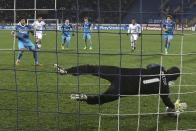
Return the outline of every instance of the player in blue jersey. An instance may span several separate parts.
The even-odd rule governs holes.
[[[168,51],[170,47],[170,43],[173,38],[173,34],[175,29],[175,23],[172,19],[172,17],[173,16],[169,15],[167,16],[165,22],[164,20],[162,24],[163,32],[163,36],[165,43],[165,54],[168,54]]]
[[[24,50],[28,50],[33,52],[34,62],[35,60],[35,65],[38,66],[40,65],[38,61],[38,57],[37,48],[32,42],[29,37],[29,32],[33,32],[33,30],[31,26],[27,25],[26,24],[25,19],[21,19],[19,23],[16,26],[15,31],[12,31],[12,35],[16,37],[18,40],[18,48],[19,50],[16,62],[16,65],[19,65],[23,54]]]
[[[84,36],[83,35],[84,39],[85,45],[84,49],[87,49],[87,43],[89,40],[90,46],[89,48],[91,51],[92,47],[91,34],[92,27],[91,29],[92,25],[91,22],[90,24],[87,17],[84,18],[83,30]]]
[[[64,24],[61,26],[62,36],[62,49],[65,49],[65,42],[66,44],[66,48],[69,48],[70,46],[71,32],[73,31],[73,27],[72,26],[69,22],[69,19],[66,19]],[[74,33],[71,34],[74,35]]]

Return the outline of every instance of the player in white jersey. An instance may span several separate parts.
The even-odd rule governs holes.
[[[134,51],[136,48],[136,42],[141,33],[141,26],[138,24],[137,24],[135,19],[133,19],[131,20],[131,24],[129,24],[128,30],[128,34],[130,34],[130,39],[132,51]]]
[[[45,29],[45,23],[42,18],[43,17],[37,17],[39,18],[35,21],[34,22],[32,25],[35,31],[36,43],[38,48],[41,48],[41,43],[43,32]]]

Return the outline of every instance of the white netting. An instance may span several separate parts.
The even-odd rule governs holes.
[[[14,54],[13,57],[8,58],[0,65],[0,73],[6,71],[13,71],[14,77],[14,81],[9,88],[4,88],[11,78],[6,81],[4,75],[0,81],[1,91],[8,91],[16,95],[10,101],[6,101],[10,96],[2,98],[0,110],[9,112],[10,114],[14,112],[14,117],[10,117],[8,124],[0,124],[0,130],[77,130],[115,130],[119,131],[134,130],[140,131],[147,130],[177,130],[196,130],[194,125],[186,124],[191,121],[189,117],[192,119],[196,118],[196,109],[191,96],[195,99],[196,90],[192,88],[196,87],[194,79],[196,72],[193,68],[196,54],[195,49],[190,49],[188,45],[195,37],[195,26],[189,26],[183,22],[184,15],[181,11],[176,14],[182,23],[179,27],[179,32],[173,37],[178,37],[179,51],[174,51],[165,56],[161,51],[155,53],[151,50],[148,52],[143,48],[148,40],[150,44],[154,41],[145,37],[151,35],[152,38],[157,37],[161,38],[160,33],[153,33],[160,29],[160,25],[156,23],[162,20],[152,19],[147,20],[154,23],[146,24],[144,19],[150,18],[147,14],[153,14],[152,17],[156,16],[158,12],[150,12],[148,8],[145,8],[145,1],[140,0],[140,2],[134,6],[138,6],[135,12],[131,8],[135,1],[130,4],[130,8],[122,6],[128,4],[126,0],[118,0],[109,2],[101,0],[97,0],[91,8],[87,3],[93,2],[87,0],[83,2],[79,0],[69,1],[61,0],[53,0],[49,2],[42,0],[47,6],[40,7],[39,0],[28,1],[34,4],[31,8],[19,7],[21,0],[9,0],[13,2],[13,6],[8,8],[1,7],[0,11],[13,11],[14,16],[11,27],[12,30],[19,19],[19,13],[27,11],[32,11],[27,20],[27,24],[32,24],[36,19],[40,12],[44,16],[43,19],[46,24],[46,30],[50,32],[55,37],[51,37],[46,36],[45,40],[54,42],[53,46],[46,49],[42,49],[38,52],[42,54],[41,59],[47,63],[45,67],[38,69],[29,69],[29,67],[17,67],[11,63],[7,64],[6,60],[15,61],[17,51],[16,46],[16,38],[13,39],[13,46],[5,47],[0,45],[0,53],[5,55],[5,57],[9,54]],[[91,79],[88,75],[87,78],[77,78],[76,82],[67,77],[65,81],[61,80],[60,76],[51,71],[51,64],[56,63],[62,63],[69,66],[79,65],[85,63],[86,58],[81,60],[79,59],[85,55],[88,55],[89,63],[97,63],[100,65],[105,62],[103,56],[119,56],[119,61],[118,65],[123,67],[122,61],[124,57],[140,57],[136,60],[131,58],[132,62],[126,60],[131,63],[137,62],[137,67],[145,67],[146,62],[145,58],[149,56],[158,56],[161,58],[157,62],[161,65],[165,66],[165,60],[171,60],[171,64],[168,62],[170,66],[175,63],[180,69],[181,75],[177,84],[170,86],[178,89],[177,91],[171,92],[172,100],[179,99],[186,102],[190,107],[176,118],[171,120],[169,117],[163,117],[166,113],[163,109],[162,101],[159,94],[147,95],[120,95],[127,98],[119,98],[115,104],[108,107],[106,106],[88,106],[78,102],[69,101],[68,97],[72,91],[80,92],[82,87],[88,87],[90,91],[92,86],[100,87],[95,94],[100,94],[101,87],[108,87],[109,83],[101,83],[99,78],[98,83],[89,82]],[[129,49],[123,49],[126,32],[122,32],[122,27],[126,26],[129,21],[125,18],[135,16],[143,26],[144,32],[140,40],[140,50],[130,54]],[[60,37],[57,32],[60,28],[59,21],[63,21],[68,17],[72,18],[69,20],[74,23],[76,36],[72,38],[75,44],[76,52],[72,51],[59,51],[58,46]],[[79,47],[83,41],[81,33],[81,28],[82,18],[89,15],[96,18],[92,18],[96,26],[93,32],[94,42],[98,50],[88,52],[80,51]],[[151,101],[148,100],[146,107],[150,107],[148,112],[143,111],[142,103],[143,97],[151,97],[156,96],[157,105],[154,105],[157,109],[150,111]],[[108,46],[109,41],[117,37],[118,50]],[[36,93],[35,101],[30,101],[34,104],[28,102],[28,93]],[[134,97],[135,101],[130,100],[136,108],[125,104],[126,100]],[[127,107],[138,110],[131,113],[125,112]],[[186,62],[187,57],[191,57],[190,62],[193,65],[189,67]],[[36,81],[34,86],[25,78],[31,76],[31,81]],[[113,9],[109,6],[111,2],[118,3]],[[168,4],[168,1],[161,0],[162,6]],[[181,0],[180,4],[183,8],[186,1]],[[108,30],[116,28],[114,32],[105,31],[106,27]],[[131,116],[128,123],[124,118]],[[25,79],[24,83],[20,84],[20,79]],[[8,102],[16,100],[15,105]],[[90,59],[94,55],[98,55],[95,59]],[[39,120],[43,114],[45,120]],[[47,97],[48,94],[55,94],[51,97]],[[67,5],[71,5],[71,9],[67,9]],[[174,61],[180,57],[179,63]],[[43,83],[39,83],[39,79],[43,79]],[[27,96],[19,96],[25,92]],[[48,107],[56,107],[51,111]],[[130,123],[134,123],[134,128],[128,126],[133,124]],[[104,122],[105,117],[113,117],[107,119]],[[104,30],[101,32],[98,27],[100,27]],[[2,31],[11,31],[6,29],[2,29]],[[43,77],[41,73],[48,74]],[[160,38],[157,43],[162,43]],[[100,43],[104,43],[105,49]],[[192,80],[186,80],[188,76]],[[76,89],[74,90],[68,89],[71,87]],[[56,88],[52,92],[50,88]],[[20,75],[21,72],[28,73]],[[41,99],[48,101],[44,103]],[[4,6],[3,2],[7,1],[2,0],[2,5]],[[113,65],[109,58],[110,65]],[[91,124],[92,120],[96,125]],[[176,45],[171,45],[173,49]],[[150,28],[151,24],[155,27]],[[111,59],[115,61],[116,57]],[[14,86],[14,89],[8,89]],[[50,18],[46,17],[51,14]],[[27,89],[32,86],[31,90]],[[7,102],[5,105],[2,101]],[[174,57],[172,60],[168,58]],[[49,75],[53,75],[52,79]],[[25,88],[20,89],[20,86]],[[47,52],[51,53],[45,55]],[[41,108],[45,109],[43,112]],[[22,119],[24,115],[26,118]],[[162,15],[160,12],[158,15]],[[149,30],[153,30],[151,33]],[[83,80],[87,82],[81,82]],[[67,90],[71,90],[69,93]],[[24,105],[21,104],[24,101]],[[1,120],[2,123],[5,121]],[[62,97],[64,95],[67,97]],[[140,82],[141,85],[141,77]]]

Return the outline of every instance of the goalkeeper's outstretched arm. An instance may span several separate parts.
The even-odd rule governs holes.
[[[162,100],[166,107],[170,107],[168,108],[173,109],[175,110],[175,106],[172,102],[168,95],[161,95]]]

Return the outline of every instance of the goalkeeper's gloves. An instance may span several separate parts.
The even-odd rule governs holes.
[[[180,103],[180,101],[181,100],[177,99],[174,105],[175,105],[175,106],[174,110],[173,108],[166,107],[166,111],[168,116],[176,117],[176,116],[180,114],[180,112],[183,112],[186,108],[187,110],[187,104],[185,103]]]
[[[55,64],[53,65],[56,70],[56,72],[62,75],[67,74],[67,71],[63,68],[58,65],[59,64]]]
[[[187,104],[185,103],[180,103],[180,101],[181,100],[177,99],[174,105],[175,105],[175,110],[181,112],[183,112],[186,108],[187,110]]]

